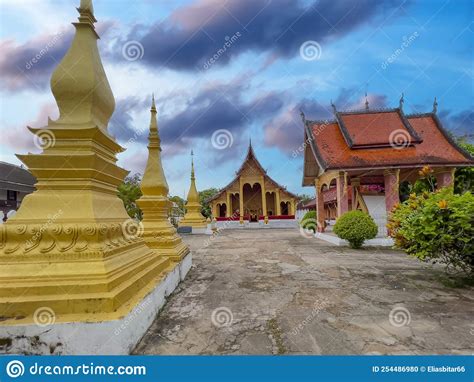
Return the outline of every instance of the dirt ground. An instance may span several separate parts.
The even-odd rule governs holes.
[[[304,237],[295,229],[255,230],[226,230],[212,238],[202,235],[189,235],[184,238],[192,249],[194,266],[185,280],[177,289],[135,350],[135,354],[472,354],[474,350],[474,288],[450,288],[442,284],[443,270],[420,262],[398,251],[377,248],[356,250],[334,246],[318,239]]]

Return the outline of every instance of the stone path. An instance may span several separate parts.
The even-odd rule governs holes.
[[[194,253],[194,265],[187,278],[178,288],[135,350],[136,354],[440,354],[472,354],[474,350],[474,288],[455,289],[446,287],[439,281],[443,274],[442,269],[421,263],[400,252],[388,249],[373,249],[355,250],[333,246],[317,239],[301,237],[298,230],[226,230],[211,240],[206,236],[185,236]]]

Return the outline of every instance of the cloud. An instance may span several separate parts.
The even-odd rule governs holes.
[[[474,139],[473,129],[474,121],[474,112],[472,108],[470,109],[464,110],[456,114],[452,115],[450,111],[445,111],[439,114],[444,126],[449,130],[456,136],[465,137],[472,142]]]
[[[150,26],[136,25],[126,40],[138,40],[144,47],[143,62],[156,66],[156,64],[179,70],[191,70],[204,68],[209,59],[218,54],[217,65],[226,64],[234,57],[248,51],[262,52],[270,51],[274,54],[272,60],[276,57],[293,57],[305,41],[314,40],[323,45],[343,36],[357,27],[401,3],[397,0],[386,1],[370,0],[349,1],[345,0],[322,0],[306,3],[296,0],[254,0],[250,1],[232,0],[225,1],[217,0],[200,0],[177,9],[166,19]],[[225,47],[225,43],[240,33],[240,37]],[[122,46],[127,41],[121,41]],[[122,51],[117,47],[116,52]]]
[[[2,54],[0,57],[0,82],[8,91],[16,91],[26,89],[35,89],[42,92],[48,85],[54,69],[61,60],[69,48],[74,35],[74,28],[60,29],[56,34],[44,34],[20,44],[11,39],[5,39],[0,41],[0,50]],[[103,34],[109,31],[114,24],[113,20],[98,24],[98,33]]]
[[[2,145],[17,153],[40,152],[39,148],[34,145],[34,136],[27,128],[27,126],[38,128],[47,126],[48,121],[48,117],[52,119],[57,119],[59,115],[57,106],[53,103],[47,103],[41,107],[36,118],[35,119],[20,126],[13,126],[2,130]]]
[[[279,113],[285,102],[285,93],[273,92],[262,93],[249,99],[244,95],[248,87],[248,77],[240,77],[235,80],[227,83],[213,82],[198,90],[196,94],[190,95],[183,100],[182,94],[175,93],[170,97],[166,97],[169,104],[173,104],[173,96],[185,103],[184,107],[175,113],[161,113],[161,105],[157,98],[158,120],[164,153],[172,156],[191,149],[197,140],[202,140],[202,144],[207,144],[212,149],[211,138],[213,133],[220,128],[229,131],[235,144],[230,149],[222,150],[229,159],[239,154],[238,150],[242,148],[242,142],[246,142],[249,136],[244,132],[254,122],[264,120]],[[121,143],[131,139],[144,144],[147,140],[147,134],[137,134],[133,112],[138,109],[149,111],[149,100],[141,100],[135,96],[117,101],[117,107],[110,124],[110,131]],[[222,151],[216,151],[215,155],[219,156]]]
[[[334,120],[332,108],[329,100],[323,104],[311,99],[303,99],[286,108],[283,112],[276,117],[271,119],[264,127],[264,144],[270,147],[276,147],[289,155],[300,148],[304,141],[304,136],[303,123],[301,119],[301,109],[305,114],[306,119],[311,120]],[[356,88],[342,88],[334,102],[338,110],[342,111],[347,110],[358,110],[365,108],[365,97],[360,97],[354,100],[353,98],[356,93]],[[374,109],[386,107],[386,95],[368,94],[369,107]]]

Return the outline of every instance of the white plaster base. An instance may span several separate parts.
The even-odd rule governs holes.
[[[191,235],[192,234],[202,234],[209,235],[213,233],[209,233],[207,227],[198,228],[194,227],[192,227]]]
[[[267,225],[262,219],[258,222],[252,222],[244,221],[244,224],[242,224],[238,221],[220,221],[215,223],[217,228],[222,229],[232,229],[236,228],[245,229],[261,229],[284,228],[298,228],[298,221],[293,219],[275,219],[273,220],[269,220]]]
[[[321,233],[317,232],[314,236],[317,238],[339,246],[349,246],[349,243],[345,240],[341,239],[335,235],[326,233]],[[376,238],[364,241],[363,246],[371,246],[392,247],[394,244],[393,239],[388,237]]]
[[[130,353],[148,329],[165,303],[166,299],[186,276],[192,266],[192,254],[190,253],[166,275],[166,276],[128,315],[118,320],[86,323],[82,322],[57,323],[44,327],[33,324],[28,325],[0,326],[0,339],[11,339],[11,345],[0,353],[17,354],[50,354],[83,355],[87,354],[96,355],[126,355]]]

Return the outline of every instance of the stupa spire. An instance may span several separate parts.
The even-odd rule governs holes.
[[[148,153],[148,159],[140,187],[143,195],[137,202],[143,213],[143,218],[142,222],[144,227],[143,238],[149,247],[158,250],[160,254],[170,258],[173,262],[180,262],[189,252],[189,248],[185,245],[168,219],[168,214],[172,204],[168,198],[168,194],[169,190],[162,164],[161,157],[161,146],[157,118],[157,113],[154,96],[153,94],[151,100]]]
[[[17,337],[23,344],[12,343],[12,349],[31,349],[43,353],[36,345],[37,341],[45,345],[43,349],[51,349],[61,343],[60,353],[94,353],[103,348],[106,353],[127,351],[133,348],[146,329],[146,323],[135,327],[133,336],[122,337],[111,345],[105,345],[103,338],[111,338],[116,327],[154,290],[168,288],[162,286],[172,264],[165,251],[151,250],[142,238],[142,225],[130,217],[116,191],[129,172],[116,165],[116,155],[124,149],[105,131],[115,103],[101,60],[97,44],[98,36],[94,28],[95,19],[91,0],[82,0],[78,9],[79,21],[74,23],[75,35],[67,52],[51,77],[51,88],[60,111],[60,118],[41,128],[29,128],[40,138],[49,138],[42,152],[17,155],[37,180],[36,190],[23,200],[16,214],[0,227],[0,297],[0,310],[2,318],[0,326],[22,326]],[[152,113],[149,150],[155,158],[159,158],[159,144],[156,120],[156,113]],[[150,187],[143,187],[146,194],[159,191],[166,194],[167,186],[163,176],[150,174]],[[46,307],[53,320],[47,331],[37,325],[37,313],[40,306]],[[81,330],[73,336],[55,323],[55,318],[72,323]],[[163,197],[163,208],[166,222],[169,202]],[[158,302],[152,302],[148,309],[158,311]],[[150,218],[160,221],[162,215],[152,213]],[[161,163],[157,162],[151,169],[161,168]],[[157,197],[147,198],[153,205]]]
[[[191,150],[191,181],[194,181],[195,179],[194,163],[193,159],[194,153],[193,155],[193,150]]]
[[[78,21],[73,24],[76,30],[71,46],[54,72],[51,79],[51,88],[59,109],[60,115],[58,120],[51,124],[96,127],[106,129],[115,107],[115,100],[103,67],[97,44],[99,37],[94,27],[95,19],[91,0],[82,0],[78,9],[79,15]]]
[[[141,188],[143,195],[166,196],[168,195],[169,189],[165,176],[161,160],[161,141],[159,135],[157,119],[157,112],[154,97],[153,95],[152,98],[150,113],[150,119],[148,143],[148,158],[141,184]]]

